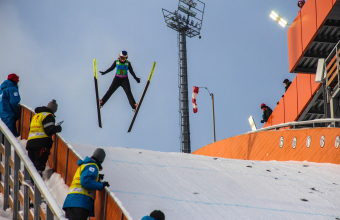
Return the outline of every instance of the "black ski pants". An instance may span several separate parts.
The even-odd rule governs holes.
[[[106,93],[102,99],[103,103],[101,104],[104,105],[111,96],[117,89],[120,85],[123,88],[126,94],[130,104],[133,109],[135,109],[134,103],[135,104],[136,103],[131,91],[130,83],[128,78],[123,78],[115,77],[113,80],[111,85]]]
[[[70,220],[87,220],[90,214],[90,213],[87,209],[78,207],[72,207],[68,208],[65,208],[66,216],[64,216]]]
[[[37,170],[42,172],[43,171],[45,170],[47,161],[49,156],[49,153],[47,149],[41,148],[29,148],[28,151],[28,155]]]

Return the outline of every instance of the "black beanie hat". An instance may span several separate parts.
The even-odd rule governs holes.
[[[165,220],[165,216],[163,212],[159,210],[153,210],[155,211],[151,212],[150,217],[155,218],[157,220]]]
[[[282,82],[284,83],[289,82],[289,81],[290,80],[286,79]]]
[[[100,148],[97,148],[94,152],[91,158],[96,158],[94,159],[98,161],[97,162],[101,163],[99,164],[103,163],[103,162],[105,158],[106,154],[104,150]]]

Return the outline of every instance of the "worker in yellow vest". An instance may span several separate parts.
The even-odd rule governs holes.
[[[47,160],[50,154],[50,150],[53,144],[52,135],[61,132],[62,129],[60,125],[55,125],[55,114],[58,108],[58,103],[57,105],[56,100],[52,100],[47,106],[37,107],[35,110],[35,114],[31,121],[29,134],[28,141],[26,147],[29,157],[40,174],[45,170]]]
[[[91,158],[87,157],[83,160],[79,160],[77,164],[79,166],[73,178],[73,180],[69,189],[69,192],[64,202],[63,207],[66,213],[66,217],[70,220],[86,220],[90,217],[94,217],[94,205],[96,194],[96,190],[101,191],[105,186],[110,187],[109,183],[105,181],[101,182],[104,178],[104,174],[98,174],[102,169],[102,164],[104,160],[106,155],[104,150],[98,147],[94,152]]]

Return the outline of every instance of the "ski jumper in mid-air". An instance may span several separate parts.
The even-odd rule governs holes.
[[[127,60],[128,56],[128,54],[126,51],[122,51],[120,54],[118,59],[114,61],[111,67],[105,71],[98,71],[103,75],[104,75],[109,72],[110,72],[116,68],[116,73],[111,85],[108,90],[104,96],[100,101],[100,107],[101,107],[107,102],[110,97],[116,90],[120,85],[124,90],[128,98],[130,104],[133,110],[135,110],[138,104],[139,103],[136,103],[131,91],[130,85],[128,77],[128,72],[132,73],[131,74],[137,82],[138,83],[140,83],[140,78],[136,77],[131,64],[132,63]]]

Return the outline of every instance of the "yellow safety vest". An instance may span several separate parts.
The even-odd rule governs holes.
[[[52,113],[44,112],[40,112],[42,113],[35,114],[33,118],[32,119],[30,126],[30,130],[28,138],[28,140],[40,138],[44,138],[49,136],[45,133],[45,131],[42,122],[48,115],[53,115]],[[53,123],[52,121],[51,123]]]
[[[92,165],[96,166],[98,170],[100,169],[99,168],[96,163],[86,163],[88,164],[83,164],[80,166],[78,168],[74,176],[73,180],[69,189],[69,193],[67,194],[82,194],[91,197],[94,201],[96,197],[96,190],[93,190],[87,189],[81,186],[81,174],[84,168],[89,165]],[[98,182],[99,180],[99,171],[96,180]]]

